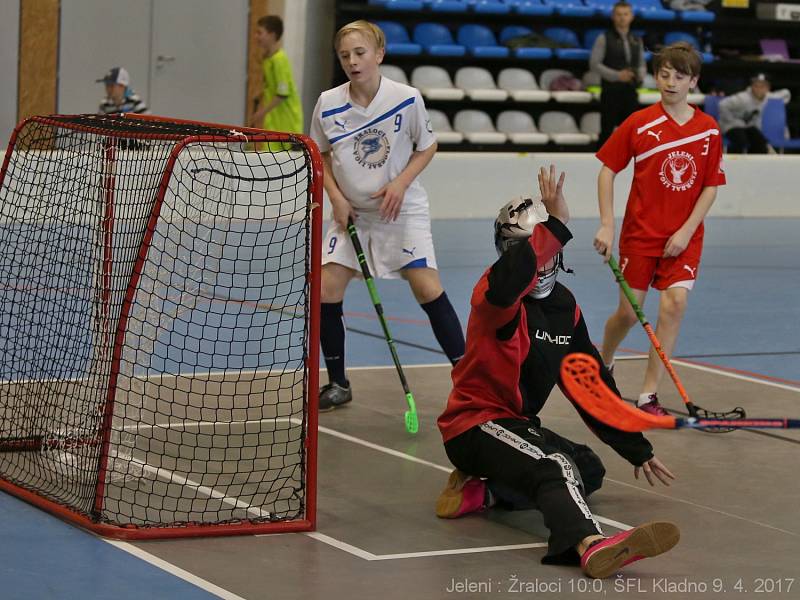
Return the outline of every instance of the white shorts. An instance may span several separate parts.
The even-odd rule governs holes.
[[[426,216],[401,216],[394,222],[388,222],[362,213],[355,222],[359,240],[364,251],[370,272],[374,278],[396,279],[400,278],[400,271],[405,268],[437,268],[429,220]],[[354,270],[361,276],[361,270],[349,234],[336,223],[332,221],[329,225],[322,248],[322,264],[336,263]]]

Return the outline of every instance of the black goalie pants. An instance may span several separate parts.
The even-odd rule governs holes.
[[[579,558],[573,547],[585,537],[602,533],[585,500],[586,496],[600,487],[605,471],[599,457],[586,446],[574,443],[528,420],[516,419],[497,419],[475,427],[445,443],[445,449],[450,460],[460,470],[471,475],[486,478],[491,489],[506,508],[522,509],[535,507],[543,513],[545,524],[550,531],[547,554],[541,562],[553,564],[575,564]]]

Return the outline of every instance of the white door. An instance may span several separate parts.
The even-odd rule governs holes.
[[[154,0],[152,30],[150,97],[149,101],[154,114],[172,117],[238,125],[244,123],[247,68],[248,0],[194,0],[190,3],[179,0]]]
[[[96,113],[105,95],[105,86],[95,81],[105,75],[111,68],[119,66],[126,68],[131,76],[131,87],[149,104],[151,2],[123,0],[60,0],[61,18],[59,41],[58,113],[65,114]]]

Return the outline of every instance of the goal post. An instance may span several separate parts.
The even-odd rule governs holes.
[[[12,134],[0,172],[0,480],[0,488],[83,527],[106,536],[129,539],[299,531],[315,528],[322,168],[318,147],[306,136],[159,117],[122,114],[33,117],[19,124]]]

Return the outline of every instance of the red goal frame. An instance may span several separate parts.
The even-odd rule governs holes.
[[[311,223],[310,271],[307,275],[310,309],[308,346],[305,362],[307,373],[307,430],[304,442],[305,460],[305,509],[303,518],[274,522],[255,522],[247,520],[232,523],[186,524],[159,526],[114,525],[99,521],[0,477],[0,490],[10,493],[73,524],[106,537],[131,540],[210,536],[244,535],[311,531],[316,529],[317,497],[317,451],[319,364],[319,331],[323,181],[322,156],[313,140],[305,135],[270,132],[258,129],[148,115],[121,114],[119,119],[135,121],[174,123],[230,130],[230,135],[184,135],[177,133],[136,133],[135,139],[170,141],[176,142],[169,155],[148,220],[146,231],[127,288],[114,338],[112,365],[108,383],[102,429],[103,438],[83,441],[78,443],[101,444],[93,513],[99,515],[103,507],[106,468],[109,455],[109,445],[122,349],[129,313],[137,285],[158,221],[165,194],[179,154],[189,144],[207,142],[241,142],[244,135],[248,143],[287,142],[301,145],[310,157],[311,180],[309,190]],[[20,131],[32,122],[101,135],[105,137],[131,138],[131,134],[72,123],[67,120],[80,115],[33,116],[20,122],[12,132],[0,172],[0,188],[4,183],[9,164]],[[103,220],[106,234],[103,250],[104,279],[110,277],[111,251],[110,235],[113,230],[114,182],[113,170],[109,169],[105,182],[106,208]],[[106,150],[106,163],[114,163],[114,147],[110,144]],[[22,442],[18,449],[36,449]],[[104,294],[109,290],[104,282]]]

